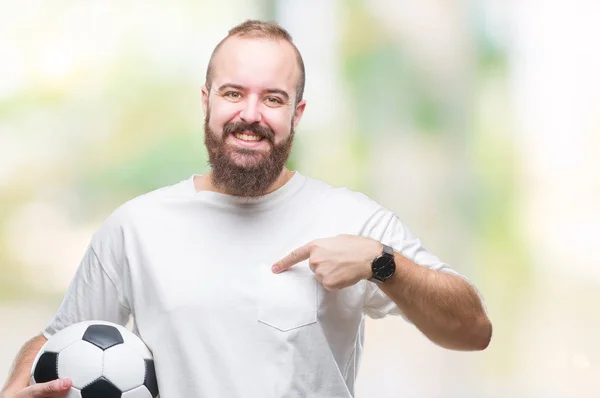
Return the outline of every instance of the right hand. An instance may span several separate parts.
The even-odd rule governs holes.
[[[3,395],[2,398],[43,398],[57,396],[65,393],[72,387],[72,381],[69,379],[60,379],[49,382],[42,383],[29,386],[15,393]]]

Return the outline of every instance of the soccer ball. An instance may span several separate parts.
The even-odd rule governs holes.
[[[152,354],[142,340],[128,329],[114,323],[99,321],[87,321],[74,324],[56,333],[44,344],[34,361],[31,372],[31,384],[47,382],[60,378],[70,378],[74,384],[63,398],[156,398],[159,394]]]

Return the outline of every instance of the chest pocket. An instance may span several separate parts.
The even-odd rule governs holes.
[[[273,274],[269,266],[263,264],[260,268],[258,288],[258,321],[282,331],[287,331],[316,323],[317,319],[317,282],[306,261],[296,265],[290,269],[279,274]]]

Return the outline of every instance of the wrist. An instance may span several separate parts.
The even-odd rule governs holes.
[[[364,274],[363,279],[368,280],[372,280],[373,276],[373,262],[381,255],[383,248],[382,243],[376,240],[371,239],[370,249],[365,257]]]

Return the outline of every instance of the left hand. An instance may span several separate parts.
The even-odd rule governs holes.
[[[272,272],[277,273],[282,272],[300,262],[308,259],[310,268],[320,283],[328,290],[337,290],[354,285],[363,279],[368,279],[372,277],[371,265],[373,260],[382,253],[382,244],[375,240],[357,235],[339,235],[331,238],[318,239],[296,249],[272,266]]]

